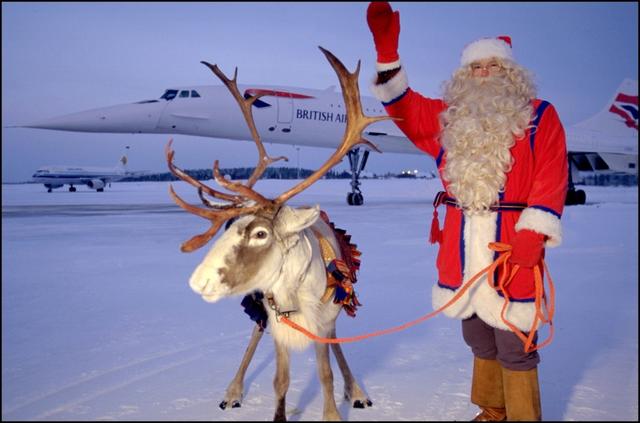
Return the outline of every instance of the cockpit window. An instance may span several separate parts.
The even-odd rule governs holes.
[[[192,98],[201,97],[197,91],[195,90],[191,90],[191,96]]]
[[[184,90],[180,91],[180,97],[183,98],[188,98],[189,96],[189,91],[187,90]]]
[[[169,89],[165,91],[165,92],[160,98],[165,100],[170,101],[174,99],[178,93],[178,90],[173,90]]]

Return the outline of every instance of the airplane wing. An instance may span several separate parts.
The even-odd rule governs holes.
[[[185,119],[206,120],[210,119],[210,116],[204,114],[184,113],[171,113],[171,117],[172,116]]]
[[[425,153],[417,148],[405,135],[397,135],[371,131],[371,132],[364,132],[364,138],[371,142],[383,152],[388,153],[415,154],[425,155]]]

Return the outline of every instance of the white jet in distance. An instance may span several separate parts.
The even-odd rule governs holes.
[[[86,132],[180,134],[237,140],[253,141],[238,106],[224,85],[216,86],[195,86],[167,89],[159,99],[95,109],[66,115],[26,125],[22,127]],[[328,148],[335,149],[344,132],[346,119],[345,110],[341,94],[333,87],[323,90],[278,86],[238,84],[239,89],[246,97],[260,93],[267,94],[254,103],[253,114],[259,134],[264,142]],[[638,107],[637,80],[625,79],[605,109],[588,120],[567,129],[568,159],[573,176],[569,180],[568,204],[580,204],[585,202],[584,190],[576,191],[572,183],[579,171],[637,173]],[[383,152],[415,154],[424,154],[413,145],[392,121],[383,121],[372,124],[364,135]],[[365,166],[370,151],[361,146],[348,153],[352,174],[351,191],[347,198],[349,204],[358,205],[363,203],[359,177]],[[368,115],[386,114],[379,100],[372,97],[362,97],[363,112]]]
[[[103,192],[105,186],[111,182],[117,181],[131,174],[127,170],[127,157],[124,153],[114,168],[102,167],[59,166],[45,166],[40,168],[32,175],[33,182],[42,183],[50,193],[54,189],[59,188],[66,184],[70,185],[69,192],[75,192],[77,188],[73,185],[79,185],[84,184],[98,192]]]

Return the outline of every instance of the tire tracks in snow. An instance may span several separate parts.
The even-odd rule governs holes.
[[[55,419],[55,415],[60,413],[69,412],[80,405],[138,382],[205,357],[209,354],[208,347],[219,342],[219,340],[213,340],[173,350],[154,354],[105,370],[95,372],[90,375],[22,401],[21,403],[3,410],[3,419]],[[228,341],[241,341],[247,337],[248,333],[243,332],[225,337],[225,344],[232,350],[238,350],[238,343]],[[216,345],[218,351],[221,345]]]

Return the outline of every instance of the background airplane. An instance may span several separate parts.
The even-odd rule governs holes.
[[[237,105],[225,86],[192,86],[167,89],[159,99],[87,110],[21,126],[21,127],[86,132],[179,134],[242,140],[253,140]],[[342,96],[333,86],[323,90],[278,86],[237,84],[239,89],[246,97],[258,94],[266,94],[254,103],[253,113],[256,125],[263,142],[319,147],[336,148],[344,132],[346,117]],[[574,180],[579,177],[577,171],[587,170],[584,163],[589,163],[593,172],[616,170],[635,173],[637,168],[637,152],[638,110],[637,81],[625,80],[606,109],[584,122],[568,129],[568,159],[572,170],[566,204],[583,204],[587,198],[583,190],[575,191]],[[369,126],[363,134],[383,152],[414,154],[422,154],[391,121],[382,121]],[[351,185],[352,189],[347,198],[348,204],[359,205],[363,204],[363,196],[359,188],[359,178],[366,165],[369,150],[364,147],[353,149],[348,155],[352,176]],[[378,99],[362,96],[364,114],[371,115],[386,114]]]
[[[58,166],[45,166],[38,169],[32,177],[34,182],[43,183],[49,192],[66,184],[70,185],[69,192],[75,192],[76,188],[74,185],[84,184],[98,192],[103,192],[105,186],[111,182],[119,180],[131,174],[127,169],[127,165],[128,159],[125,151],[115,167],[111,168],[103,167]],[[128,151],[129,146],[125,147]]]
[[[616,173],[637,174],[638,150],[638,80],[625,79],[618,88],[612,98],[604,109],[592,117],[566,129],[569,166],[570,172],[570,188],[567,198],[567,204],[584,204],[586,196],[583,190],[575,190],[573,184],[581,181],[584,176],[589,174],[602,175],[612,175]]]

